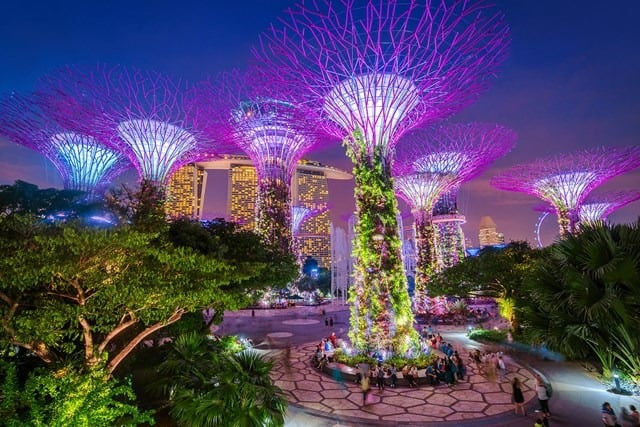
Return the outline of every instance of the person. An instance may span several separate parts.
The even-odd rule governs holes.
[[[384,391],[384,377],[385,375],[384,370],[382,364],[378,364],[376,371],[377,387],[380,392]]]
[[[391,383],[390,387],[392,388],[396,388],[397,384],[397,370],[395,366],[395,364],[391,364],[388,373],[391,379]]]
[[[335,332],[332,332],[329,338],[330,342],[334,349],[338,347],[337,342],[337,338]]]
[[[512,384],[512,400],[514,404],[514,411],[517,416],[520,411],[524,417],[525,415],[524,398],[522,390],[520,381],[518,377],[514,377]]]
[[[418,387],[417,379],[418,375],[417,367],[414,365],[412,365],[407,375],[407,379],[409,383],[410,387]]]
[[[363,406],[367,404],[367,398],[370,388],[369,381],[369,377],[364,375],[360,383],[362,392],[363,392]]]
[[[604,426],[611,427],[620,427],[620,424],[617,423],[617,418],[614,411],[609,402],[603,402],[601,410],[602,421]]]
[[[499,355],[497,361],[497,368],[499,376],[499,381],[501,382],[505,381],[506,369],[506,365],[502,355]]]
[[[536,391],[540,407],[541,412],[547,417],[551,415],[548,404],[550,397],[545,383],[540,375],[536,375]]]

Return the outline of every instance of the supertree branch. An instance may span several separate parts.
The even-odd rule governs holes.
[[[416,250],[417,254],[416,267],[416,284],[414,296],[414,304],[418,310],[424,309],[427,299],[427,286],[436,269],[434,230],[432,220],[432,212],[433,206],[440,196],[450,188],[457,183],[455,175],[450,174],[426,172],[410,173],[395,177],[395,192],[408,203],[411,208],[414,217],[416,233]]]
[[[396,217],[398,212],[397,203],[393,189],[393,179],[384,171],[390,168],[379,151],[371,158],[360,133],[355,131],[353,138],[357,141],[347,144],[347,152],[354,162],[355,192],[357,218],[354,243],[354,284],[350,290],[351,314],[351,326],[349,337],[354,347],[362,351],[391,349],[397,353],[402,354],[417,343],[417,335],[413,327],[413,316],[401,256],[401,245]],[[353,145],[360,147],[357,151],[352,149]]]
[[[130,166],[124,157],[115,150],[108,147],[103,139],[80,133],[74,129],[64,128],[54,121],[32,98],[15,94],[0,99],[0,133],[6,136],[9,140],[25,146],[41,153],[53,163],[62,176],[65,189],[79,190],[91,194],[102,185],[107,183],[124,169]]]
[[[494,177],[491,182],[494,187],[505,190],[523,192],[536,196],[554,207],[558,220],[561,238],[575,231],[578,220],[578,209],[583,201],[592,190],[604,182],[614,177],[634,169],[640,167],[640,147],[635,146],[627,147],[604,147],[546,158],[529,164],[515,166]]]
[[[290,217],[291,180],[299,160],[321,141],[317,136],[316,126],[310,121],[306,112],[290,101],[291,97],[274,79],[264,79],[250,71],[242,73],[236,72],[222,73],[213,81],[201,82],[194,91],[198,112],[207,116],[205,132],[219,132],[223,128],[227,139],[239,149],[248,155],[256,169],[259,183],[256,207],[257,231],[271,244],[277,245],[283,251],[291,251],[293,246]]]
[[[389,2],[382,0],[369,0],[363,7],[353,0],[329,1],[308,2],[287,11],[281,22],[262,35],[259,45],[253,50],[256,61],[265,74],[281,77],[300,89],[301,101],[321,117],[328,131],[341,138],[357,129],[363,133],[369,154],[377,144],[383,145],[383,153],[390,149],[404,132],[417,124],[448,116],[472,102],[488,85],[499,64],[504,60],[509,42],[508,29],[501,14],[491,10],[482,2],[455,1],[452,5],[434,1]]]
[[[578,206],[578,216],[580,223],[592,223],[600,221],[606,221],[608,216],[617,210],[635,201],[640,200],[640,191],[635,190],[633,191],[622,191],[589,196]],[[554,207],[548,204],[537,206],[534,209],[541,212],[555,213]]]
[[[43,76],[38,83],[37,90],[38,97],[45,108],[59,123],[90,135],[105,138],[111,146],[124,154],[136,168],[141,178],[163,186],[171,173],[183,165],[216,151],[219,147],[215,138],[206,138],[202,132],[197,119],[202,117],[189,110],[194,105],[188,100],[189,87],[187,83],[154,72],[116,66],[99,65],[94,67],[65,67]]]

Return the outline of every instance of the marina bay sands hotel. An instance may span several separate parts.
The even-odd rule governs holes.
[[[225,219],[236,223],[245,229],[253,229],[255,224],[255,207],[257,191],[257,176],[255,168],[246,156],[227,156],[221,159],[189,164],[176,171],[168,184],[166,209],[170,216],[184,216],[196,219],[203,219],[203,214],[207,188],[207,171],[216,170],[227,170],[228,183]],[[351,174],[315,161],[301,160],[298,164],[292,180],[292,205],[305,207],[323,212],[303,222],[297,235],[300,239],[303,254],[315,258],[322,267],[331,268],[331,222],[328,203],[329,199],[328,180],[348,180],[352,178]]]

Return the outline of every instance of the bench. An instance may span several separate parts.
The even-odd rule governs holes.
[[[334,376],[334,369],[338,369],[342,378],[346,381],[350,381],[355,382],[359,371],[355,368],[336,362],[329,362],[324,367],[324,373],[331,376]],[[415,379],[418,385],[425,385],[429,383],[428,379],[426,376],[426,369],[419,369],[417,378]],[[409,385],[407,380],[399,370],[396,375],[397,377],[396,385],[399,387],[408,387]],[[385,374],[384,380],[387,387],[391,384],[391,379],[389,375]],[[372,383],[371,386],[374,387],[376,383]]]

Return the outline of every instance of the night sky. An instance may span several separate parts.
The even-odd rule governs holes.
[[[510,54],[491,88],[473,105],[454,117],[452,121],[484,121],[500,123],[513,129],[519,134],[516,148],[480,177],[463,185],[459,198],[459,208],[468,217],[464,232],[476,243],[480,216],[491,215],[508,240],[533,240],[537,213],[531,208],[541,202],[532,196],[493,189],[487,182],[495,173],[512,165],[552,154],[569,152],[588,147],[638,144],[640,140],[640,36],[640,2],[633,0],[610,2],[587,0],[577,2],[549,0],[528,1],[500,0],[495,3],[506,15],[513,39]],[[261,31],[294,1],[146,1],[24,1],[0,2],[0,92],[30,92],[39,76],[61,65],[108,63],[152,69],[196,82],[225,69],[247,66],[250,48]],[[0,139],[0,184],[8,184],[20,178],[43,187],[61,187],[61,180],[56,169],[39,154]],[[334,220],[341,221],[353,210],[353,189],[338,182],[329,188]],[[343,149],[337,144],[311,153],[307,157],[342,169],[351,170]],[[640,170],[614,179],[593,193],[640,188]],[[636,202],[611,215],[611,222],[629,222],[640,216],[640,202]],[[549,217],[543,228],[543,241],[550,244],[557,231],[554,218]],[[207,200],[209,215],[222,210],[215,200]],[[215,173],[208,185],[209,192],[217,179]],[[405,205],[400,204],[404,214],[409,215]]]

